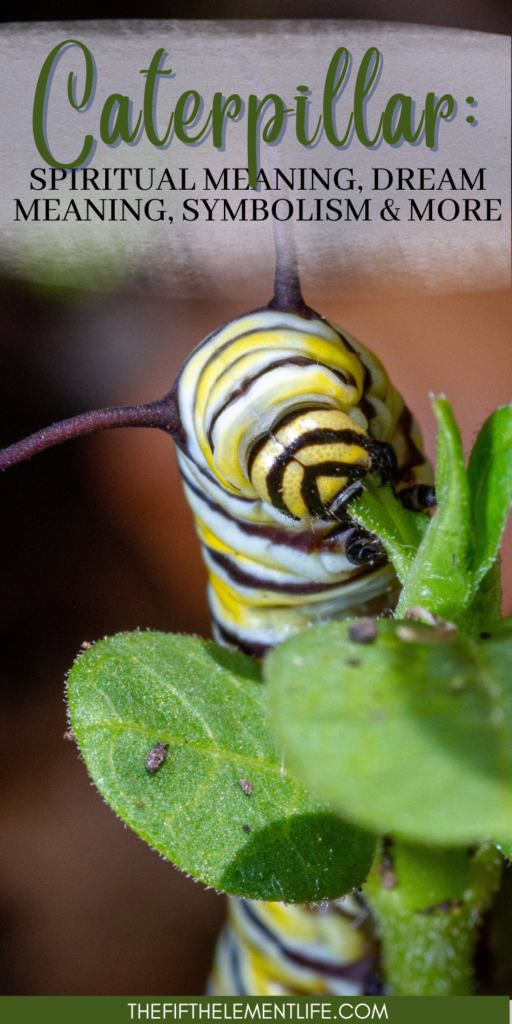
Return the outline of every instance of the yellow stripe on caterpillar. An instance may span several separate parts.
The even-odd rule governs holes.
[[[304,467],[321,465],[326,462],[333,462],[338,464],[359,465],[370,469],[370,457],[368,451],[358,445],[352,445],[341,443],[334,443],[330,444],[316,444],[300,450],[292,457]]]
[[[300,520],[308,518],[313,514],[322,516],[323,509],[340,493],[351,477],[341,472],[345,465],[363,468],[366,472],[371,469],[370,456],[365,446],[345,440],[347,431],[351,437],[357,435],[366,438],[366,433],[358,423],[341,410],[316,407],[303,412],[289,413],[284,424],[275,428],[272,434],[255,455],[250,470],[250,476],[254,489],[263,500],[279,508]],[[322,471],[322,494],[309,474],[307,480],[303,467],[311,468],[317,465]],[[305,498],[304,487],[308,487],[311,493],[309,500]],[[326,483],[329,478],[338,482]]]
[[[323,401],[343,409],[356,405],[362,393],[364,376],[360,361],[342,345],[340,336],[327,340],[316,336],[316,331],[302,322],[301,329],[290,330],[285,327],[235,338],[210,357],[196,379],[193,413],[195,435],[205,461],[225,486],[234,492],[238,490],[249,495],[248,480],[244,473],[245,452],[243,442],[248,431],[247,446],[257,435],[258,426],[262,432],[273,424],[292,399],[300,402]],[[237,436],[231,435],[231,445],[219,450],[216,444],[235,428],[232,404],[220,415],[216,430],[210,440],[208,436],[208,410],[213,396],[217,407],[221,390],[219,383],[224,375],[223,386],[232,387],[238,362],[247,354],[248,348],[259,356],[264,352],[268,353],[269,372],[265,373],[260,385],[256,381],[254,388],[257,409],[254,402],[240,402],[236,411],[241,418]],[[295,365],[291,361],[284,367],[273,369],[278,353],[284,353],[291,359],[297,357],[308,365]],[[264,426],[260,419],[264,410],[268,421]],[[236,372],[237,387],[243,384]]]
[[[315,480],[320,500],[324,506],[328,506],[336,496],[348,483],[348,477],[337,477],[319,476]]]
[[[229,404],[216,421],[208,447],[202,450],[220,481],[226,480],[246,497],[253,497],[254,493],[250,485],[247,467],[250,450],[256,439],[274,430],[280,419],[294,407],[317,405],[321,406],[330,405],[335,409],[345,404],[342,385],[332,373],[328,366],[281,366],[268,372],[253,384],[248,401],[243,396]]]
[[[201,543],[205,545],[212,550],[235,557],[237,557],[237,551],[224,542],[209,529],[210,528],[195,516],[194,519],[195,528]]]
[[[295,418],[275,431],[275,437],[285,448],[299,435],[319,429],[340,431],[349,430],[364,435],[365,431],[354,419],[345,412],[338,409],[324,409],[320,405],[303,413],[298,410]]]
[[[292,458],[286,467],[283,474],[281,488],[282,501],[291,514],[300,520],[308,514],[308,510],[302,496],[302,487],[304,480],[304,470],[300,463]]]
[[[273,610],[292,609],[305,609],[305,599],[303,594],[280,593],[263,587],[232,587],[209,567],[209,582],[223,609],[222,621],[224,622],[227,615],[232,623],[247,629],[253,626],[260,628],[262,619],[258,609],[267,614]],[[348,581],[352,582],[362,570],[360,569],[345,575],[334,587],[317,593],[308,594],[307,600],[310,605],[324,603],[327,595],[333,601],[336,597],[345,595]],[[310,620],[301,615],[296,621],[300,623],[297,628],[302,628]],[[259,617],[256,624],[255,616]]]

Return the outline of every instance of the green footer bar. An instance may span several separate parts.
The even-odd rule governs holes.
[[[391,1022],[395,1024],[510,1024],[510,1000],[506,997],[396,997],[390,996],[368,997],[181,997],[95,996],[0,996],[0,1017],[7,1024],[91,1024],[147,1024],[151,1021],[174,1022],[241,1021],[311,1021],[315,1024],[324,1021],[350,1021],[355,1024],[359,1021]]]

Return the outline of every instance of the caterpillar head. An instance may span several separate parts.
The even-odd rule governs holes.
[[[294,520],[346,518],[346,505],[361,492],[363,477],[376,469],[384,479],[394,479],[397,467],[393,448],[385,439],[404,407],[380,365],[357,341],[322,318],[310,319],[268,307],[232,322],[206,339],[192,355],[180,375],[177,391],[180,413],[188,440],[188,452],[194,461],[212,474],[225,490],[246,499],[257,498]]]
[[[249,469],[251,482],[259,496],[270,504],[296,519],[301,519],[308,515],[322,519],[335,515],[360,491],[360,482],[372,466],[365,432],[350,416],[338,409],[326,409],[312,407],[308,410],[292,412],[265,438],[255,445],[250,454]]]

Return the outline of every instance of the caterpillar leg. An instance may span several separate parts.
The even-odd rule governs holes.
[[[363,901],[353,895],[322,907],[308,907],[275,903],[262,903],[233,898],[229,900],[228,921],[219,939],[208,990],[211,995],[281,995],[334,994],[351,996],[377,992],[375,973],[377,961],[377,944],[372,934],[371,919]]]
[[[346,557],[350,563],[357,566],[370,565],[374,564],[385,555],[385,550],[377,537],[361,527],[354,527],[345,543]]]
[[[436,497],[435,488],[431,485],[420,484],[401,490],[397,495],[404,508],[416,512],[421,512],[433,507],[436,505]]]

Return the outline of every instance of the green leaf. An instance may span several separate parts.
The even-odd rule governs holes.
[[[474,588],[468,565],[470,540],[469,489],[460,434],[450,406],[444,396],[434,400],[433,407],[439,426],[436,477],[437,509],[430,523],[405,583],[397,610],[397,616],[403,615],[409,607],[420,605],[437,615],[458,622],[461,612],[471,598]]]
[[[418,846],[400,841],[382,845],[364,889],[364,894],[377,920],[383,951],[383,966],[388,988],[393,995],[452,996],[468,994],[472,991],[474,944],[482,912],[488,905],[499,884],[503,859],[491,842],[478,848]]]
[[[314,799],[283,768],[264,726],[259,664],[252,659],[198,638],[138,632],[110,638],[95,645],[78,659],[70,674],[68,693],[73,727],[91,776],[106,800],[137,833],[180,867],[213,887],[250,898],[302,902],[336,898],[361,884],[370,867],[376,838],[342,821]],[[146,757],[157,743],[169,744],[168,756],[158,770],[150,773],[145,766]],[[238,780],[248,780],[254,787],[249,796],[243,791]]]
[[[512,839],[512,619],[497,623],[490,634],[476,642],[417,623],[379,620],[377,640],[360,644],[350,639],[351,622],[338,622],[306,631],[280,645],[266,661],[271,728],[285,752],[286,761],[311,791],[356,822],[374,830],[429,844],[455,845],[478,842],[492,836],[501,842]]]
[[[496,410],[485,422],[478,435],[469,460],[468,475],[474,532],[474,546],[471,570],[478,581],[488,572],[496,558],[512,501],[512,405],[507,405]]]
[[[500,843],[499,848],[508,861],[512,861],[512,840],[508,840]]]
[[[379,486],[367,475],[365,482],[365,490],[362,496],[350,506],[350,516],[379,537],[392,561],[400,581],[404,582],[411,570],[412,562],[429,524],[429,519],[425,516],[406,510],[397,499],[390,486]]]
[[[496,621],[501,618],[502,595],[501,578],[501,561],[499,554],[491,567],[480,581],[466,606],[458,616],[458,623],[461,630],[468,636],[474,636],[486,629],[495,625]]]

